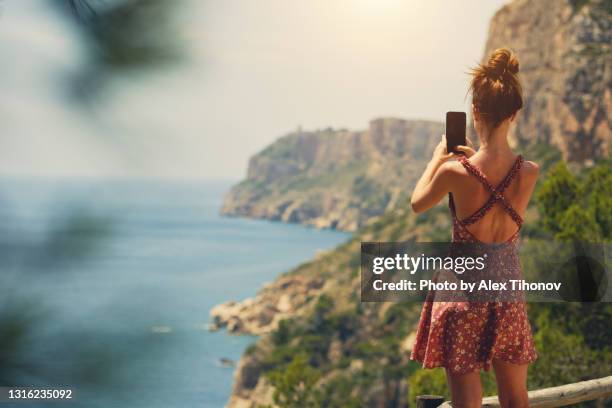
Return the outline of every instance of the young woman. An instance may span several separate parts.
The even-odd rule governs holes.
[[[518,60],[510,50],[498,49],[492,53],[487,63],[474,69],[470,88],[473,97],[472,119],[481,144],[477,152],[473,150],[470,144],[458,148],[464,155],[455,155],[446,151],[446,142],[443,136],[412,195],[412,209],[419,214],[434,206],[448,194],[453,226],[453,241],[483,243],[517,243],[525,211],[534,188],[539,171],[538,166],[513,152],[507,141],[508,131],[523,103],[521,86],[517,76],[519,68]],[[526,382],[528,365],[537,358],[524,302],[465,303],[425,301],[411,358],[421,362],[425,368],[445,367],[454,407],[480,407],[482,398],[480,370],[494,368],[501,407],[528,407]],[[501,266],[521,271],[518,262]]]

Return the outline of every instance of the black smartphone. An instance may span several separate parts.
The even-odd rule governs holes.
[[[446,130],[447,152],[461,153],[455,149],[457,145],[466,145],[466,112],[446,112]]]

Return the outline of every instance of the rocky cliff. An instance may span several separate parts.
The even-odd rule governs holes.
[[[392,118],[372,119],[368,130],[356,131],[327,129],[319,131],[297,131],[283,137],[255,156],[249,162],[247,178],[233,188],[226,197],[222,209],[222,214],[253,217],[306,224],[321,228],[333,228],[352,231],[368,223],[371,219],[396,206],[400,202],[408,199],[408,194],[423,163],[429,156],[443,131],[443,124],[429,121],[410,121]]]
[[[525,96],[525,106],[512,133],[513,142],[523,145],[539,141],[556,146],[568,161],[584,163],[597,158],[607,158],[610,154],[612,95],[612,2],[603,0],[516,0],[501,8],[491,20],[483,61],[495,48],[508,47],[516,51],[520,64],[520,75]]]

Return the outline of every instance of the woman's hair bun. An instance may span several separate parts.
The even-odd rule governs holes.
[[[517,74],[519,71],[519,63],[517,58],[511,50],[504,48],[499,48],[490,55],[489,59],[484,67],[490,77],[499,78],[507,74]]]
[[[517,58],[511,50],[505,48],[501,48],[494,51],[485,64],[480,64],[472,70],[472,77],[470,88],[472,95],[472,103],[484,121],[490,123],[494,128],[521,109],[523,105],[522,88],[517,74],[519,70],[519,63]]]

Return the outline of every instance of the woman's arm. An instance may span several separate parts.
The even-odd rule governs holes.
[[[450,190],[450,186],[449,177],[450,167],[444,164],[446,161],[453,157],[453,153],[447,153],[446,148],[446,140],[445,135],[442,135],[442,139],[435,149],[432,158],[428,164],[423,174],[417,183],[411,198],[411,205],[414,212],[419,213],[424,212],[438,203]]]

